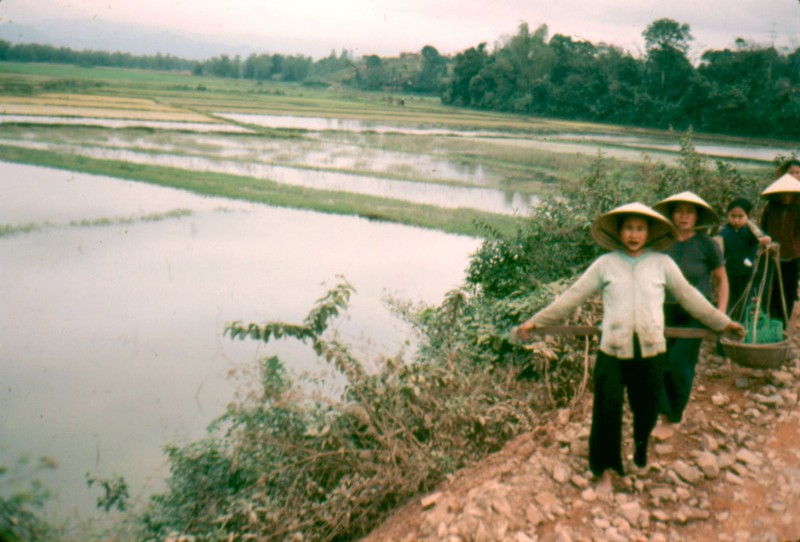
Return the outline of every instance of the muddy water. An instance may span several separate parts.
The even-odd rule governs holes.
[[[223,123],[184,122],[148,120],[140,119],[112,119],[88,117],[69,117],[38,115],[8,115],[0,114],[0,123],[50,124],[93,126],[112,128],[145,127],[166,130],[181,130],[203,132],[247,133],[252,131],[240,126]]]

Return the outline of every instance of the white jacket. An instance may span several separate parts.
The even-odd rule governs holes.
[[[651,357],[666,351],[663,304],[666,288],[690,314],[714,330],[722,330],[731,322],[730,318],[711,304],[699,291],[689,284],[674,261],[667,255],[647,250],[635,260],[628,259],[619,251],[607,253],[597,259],[576,282],[548,306],[533,316],[533,323],[538,327],[553,325],[564,320],[580,305],[598,291],[602,291],[603,307],[603,317],[600,349],[608,355],[624,359],[632,359],[634,354],[633,335],[638,334],[642,357]]]

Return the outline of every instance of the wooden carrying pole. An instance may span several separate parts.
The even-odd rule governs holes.
[[[528,335],[546,335],[555,336],[572,335],[577,336],[598,335],[602,332],[599,326],[570,325],[559,325],[557,326],[547,326],[534,328],[528,331]],[[665,327],[665,337],[670,338],[698,338],[715,337],[720,334],[710,329],[704,328]]]

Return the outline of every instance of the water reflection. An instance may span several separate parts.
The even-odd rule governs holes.
[[[753,145],[717,144],[707,144],[700,142],[693,142],[694,147],[697,152],[704,155],[721,158],[734,158],[767,161],[771,161],[779,154],[786,156],[790,155],[796,150],[784,147],[777,147],[767,144],[760,146]],[[666,141],[648,137],[606,134],[584,134],[564,133],[550,136],[547,138],[556,140],[594,142],[605,144],[610,143],[627,147],[649,150],[668,151],[677,154],[680,150],[680,144],[673,141]]]
[[[457,130],[433,127],[415,127],[399,124],[390,124],[351,119],[257,114],[233,113],[214,113],[215,116],[246,124],[252,124],[271,128],[298,129],[313,131],[335,131],[358,132],[393,133],[413,135],[477,136],[500,136],[507,135],[507,132],[475,130]]]
[[[0,123],[54,124],[69,125],[98,126],[109,128],[145,127],[166,130],[181,130],[206,132],[252,133],[252,130],[236,125],[221,123],[200,123],[144,120],[140,119],[113,119],[89,117],[70,117],[35,115],[8,115],[0,114]]]
[[[243,159],[267,163],[294,164],[324,167],[331,169],[369,171],[403,176],[410,178],[455,181],[479,186],[502,181],[502,176],[487,169],[483,164],[459,163],[429,155],[392,151],[353,144],[328,142],[316,140],[280,140],[246,137],[230,137],[195,134],[176,134],[168,139],[155,136],[133,136],[129,134],[117,134],[107,138],[73,141],[74,144],[124,148],[132,150],[150,150],[166,153],[184,154],[189,151],[218,158]]]
[[[32,148],[38,148],[105,159],[121,160],[132,163],[166,166],[195,171],[216,172],[268,180],[282,184],[312,188],[318,190],[328,190],[375,196],[447,208],[470,208],[497,214],[526,214],[539,198],[530,194],[486,188],[457,186],[428,182],[417,182],[343,173],[314,169],[278,166],[252,161],[247,162],[209,158],[202,156],[190,156],[137,152],[117,149],[76,147],[28,141],[16,144]]]
[[[61,466],[42,480],[59,492],[54,504],[60,514],[83,518],[93,511],[97,492],[86,487],[84,475],[88,472],[101,477],[122,473],[131,484],[134,498],[156,488],[165,472],[161,446],[171,441],[201,437],[205,427],[235,396],[235,385],[227,377],[230,370],[250,371],[258,358],[276,353],[291,361],[291,369],[318,373],[333,388],[337,382],[305,347],[290,342],[267,346],[230,340],[221,335],[226,321],[301,320],[338,273],[346,276],[357,289],[348,318],[337,324],[338,332],[362,353],[394,355],[403,346],[409,331],[391,316],[381,300],[389,293],[437,304],[445,292],[461,283],[469,254],[477,248],[478,240],[408,227],[209,198],[140,183],[0,162],[0,215],[7,224],[139,216],[178,208],[192,211],[171,220],[77,227],[55,227],[39,232],[0,237],[0,359],[4,360],[0,380],[0,464],[8,464],[23,453],[52,456]]]
[[[554,141],[597,143],[600,148],[611,153],[616,153],[609,145],[627,147],[633,152],[640,154],[642,150],[665,151],[672,155],[680,151],[680,144],[642,136],[603,134],[555,133],[521,135],[525,132],[511,130],[499,131],[469,130],[456,130],[422,126],[412,127],[400,124],[395,125],[362,120],[274,115],[225,113],[215,113],[216,116],[242,123],[275,128],[287,128],[314,131],[370,132],[381,133],[395,133],[413,135],[434,135],[494,138],[502,137],[529,141],[535,146],[545,146]],[[714,157],[769,161],[773,160],[777,154],[790,155],[795,149],[773,146],[769,144],[760,145],[712,144],[695,143],[695,148],[699,153]],[[574,152],[565,148],[562,152]]]

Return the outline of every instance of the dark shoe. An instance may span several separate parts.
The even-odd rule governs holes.
[[[646,467],[647,463],[647,445],[642,443],[636,445],[633,459],[636,466],[642,468]]]

